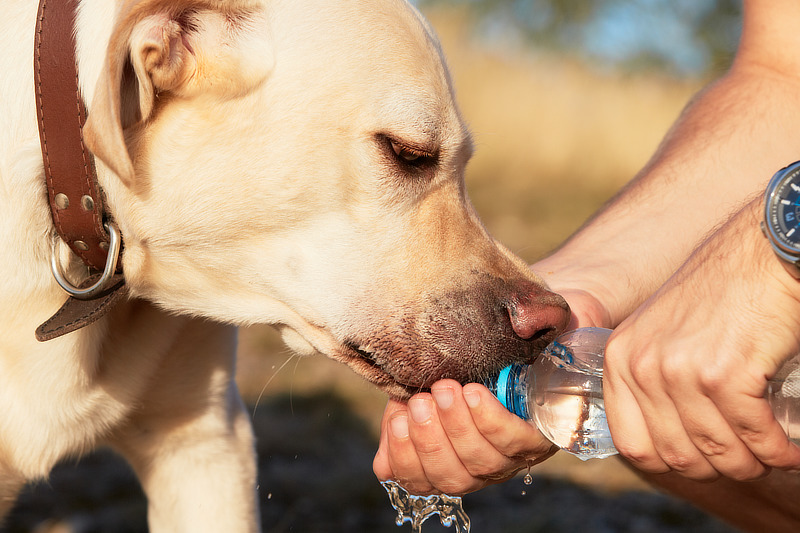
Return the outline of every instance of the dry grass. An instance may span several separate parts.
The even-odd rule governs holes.
[[[553,248],[575,230],[589,215],[642,167],[689,98],[700,86],[699,81],[680,81],[662,77],[613,74],[590,70],[572,60],[525,50],[487,46],[470,39],[468,16],[449,12],[433,12],[428,15],[440,35],[454,79],[460,105],[477,141],[477,152],[468,169],[467,182],[473,202],[494,235],[530,262]]]
[[[491,47],[470,38],[468,17],[461,13],[449,11],[427,13],[441,38],[456,87],[463,115],[470,124],[477,142],[477,154],[468,168],[467,183],[471,198],[491,233],[528,261],[534,261],[564,239],[641,168],[689,97],[698,89],[701,83],[632,75],[623,77],[592,71],[572,61],[528,51]],[[321,357],[292,359],[270,328],[260,327],[242,331],[238,381],[246,399],[253,404],[260,395],[267,397],[289,391],[296,396],[332,387],[376,428],[386,398],[347,369]],[[568,477],[578,482],[614,490],[643,486],[614,460],[581,463],[563,453],[535,468],[542,474]]]

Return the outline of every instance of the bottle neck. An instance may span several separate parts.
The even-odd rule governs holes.
[[[494,394],[503,405],[507,409],[521,418],[530,421],[532,413],[528,411],[528,385],[530,365],[516,364],[512,364],[502,369],[496,378],[490,379],[486,384],[487,388]]]

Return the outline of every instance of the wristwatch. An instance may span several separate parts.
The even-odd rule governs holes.
[[[765,193],[765,212],[761,227],[775,253],[794,277],[800,278],[800,160],[778,171],[771,179]]]

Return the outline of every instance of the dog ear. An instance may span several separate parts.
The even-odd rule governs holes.
[[[243,95],[265,80],[272,66],[273,60],[266,37],[266,24],[261,10],[256,2],[236,0],[221,1],[217,0],[128,0],[123,6],[108,47],[105,65],[98,81],[84,130],[84,138],[90,150],[110,168],[128,187],[133,183],[135,171],[125,140],[124,129],[145,122],[153,116],[162,95],[187,99],[201,93],[211,94],[221,99]]]

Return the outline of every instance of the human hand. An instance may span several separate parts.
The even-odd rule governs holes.
[[[800,351],[800,282],[789,275],[774,256],[758,228],[761,201],[752,202],[704,242],[684,265],[649,299],[618,327],[606,346],[604,373],[605,406],[614,443],[622,456],[647,474],[674,471],[694,480],[709,480],[721,475],[737,480],[751,480],[767,474],[769,468],[800,469],[800,448],[790,443],[763,397],[767,381],[787,359]]]
[[[430,393],[420,393],[412,397],[407,404],[389,399],[382,421],[379,448],[373,462],[373,469],[379,480],[395,479],[413,494],[446,493],[452,495],[459,495],[478,490],[488,485],[505,481],[522,469],[540,462],[556,452],[556,448],[540,434],[536,428],[505,409],[485,386],[473,383],[462,386],[454,380],[441,380],[433,385]]]
[[[439,492],[455,495],[476,491],[485,486],[507,480],[522,469],[542,461],[558,451],[535,427],[509,412],[486,387],[473,383],[462,386],[451,380],[443,380],[433,384],[431,393],[420,393],[411,398],[407,404],[390,399],[382,418],[379,448],[373,462],[373,470],[380,480],[395,479],[412,493],[423,494]],[[598,299],[586,291],[570,287],[566,280],[560,283],[565,288],[560,292],[554,274],[544,280],[568,301],[572,314],[570,329],[586,326],[608,326],[607,312]]]

